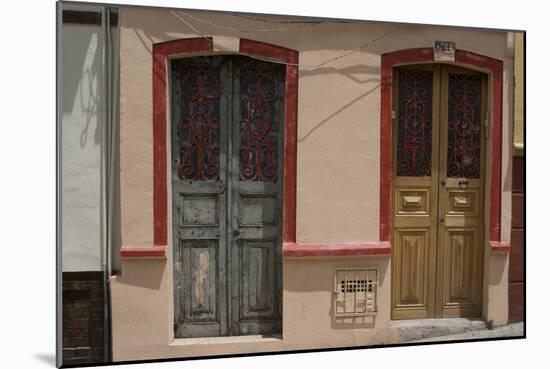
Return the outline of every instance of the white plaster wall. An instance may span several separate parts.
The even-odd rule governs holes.
[[[100,26],[88,25],[64,24],[62,36],[63,44],[62,69],[62,120],[61,137],[62,161],[61,165],[62,209],[62,261],[63,271],[94,271],[101,270],[101,261],[100,211],[101,197],[100,185],[101,181],[101,129],[104,122],[102,115],[99,95],[100,91],[102,47]]]

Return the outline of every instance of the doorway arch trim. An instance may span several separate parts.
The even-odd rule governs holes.
[[[177,56],[197,55],[214,52],[214,45],[212,37],[200,37],[174,40],[153,44],[152,73],[153,113],[153,241],[153,247],[122,247],[120,253],[122,257],[165,257],[168,243],[168,222],[167,123],[167,65],[169,57]],[[239,39],[239,54],[243,55],[261,57],[286,64],[285,81],[284,173],[283,196],[283,242],[295,242],[296,236],[296,185],[297,117],[298,67],[299,53],[294,50],[262,42],[246,39]]]
[[[502,148],[502,128],[503,64],[501,60],[462,50],[456,50],[454,64],[488,73],[490,77],[491,106],[491,149],[490,174],[489,215],[489,227],[488,232],[490,245],[493,251],[509,250],[510,244],[501,242],[501,170]],[[400,65],[423,63],[434,63],[434,54],[432,48],[412,48],[381,54],[381,98],[380,153],[380,212],[379,237],[381,241],[390,241],[391,231],[391,203],[392,159],[392,91],[393,68]]]

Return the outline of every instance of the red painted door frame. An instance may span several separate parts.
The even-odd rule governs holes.
[[[416,48],[397,51],[381,55],[381,115],[380,138],[380,222],[379,235],[381,241],[389,241],[391,233],[392,150],[392,88],[393,68],[400,65],[426,63],[434,63],[433,48]],[[455,56],[455,64],[478,70],[489,74],[491,78],[491,109],[492,113],[491,144],[490,178],[489,240],[492,250],[509,249],[509,244],[500,242],[501,218],[501,172],[502,128],[503,65],[502,61],[463,50],[457,50]]]
[[[153,63],[152,68],[153,84],[153,199],[154,247],[130,247],[126,246],[121,248],[121,257],[164,257],[168,243],[168,232],[167,141],[167,95],[167,66],[169,57],[175,56],[196,55],[214,52],[212,38],[201,37],[176,40],[153,44]],[[253,56],[286,64],[285,99],[284,156],[283,218],[283,242],[296,242],[296,171],[297,149],[297,108],[298,86],[298,66],[299,53],[294,50],[266,43],[245,39],[240,39],[239,53],[243,55]]]

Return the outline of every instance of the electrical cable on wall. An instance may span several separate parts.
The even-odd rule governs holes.
[[[184,12],[179,13],[189,18],[202,23],[207,24],[211,26],[235,32],[247,33],[256,32],[267,32],[284,31],[300,29],[301,28],[314,26],[318,24],[323,23],[322,21],[312,22],[302,24],[296,27],[269,28],[261,29],[241,29],[243,30],[237,28],[220,25],[200,18]]]
[[[240,14],[232,14],[232,16],[239,17],[246,19],[270,23],[296,24],[306,24],[329,23],[355,23],[351,21],[341,20],[333,20],[311,21],[304,21],[306,20],[301,21],[272,19],[263,18],[251,16]]]
[[[263,58],[252,55],[248,55],[249,57],[260,60],[270,62],[286,65],[299,67],[301,69],[307,69],[312,70],[333,62],[360,51],[369,45],[383,38],[398,29],[400,27],[395,27],[370,40],[364,44],[348,52],[320,63],[312,65],[308,65],[296,63],[288,63],[267,58]],[[190,28],[194,33],[210,42],[219,50],[230,52],[234,50],[229,50],[220,45],[216,44],[212,39],[208,37],[174,11],[170,12]],[[225,28],[238,32],[244,32],[235,28],[218,25],[214,25],[221,28]],[[199,19],[183,12],[182,13],[189,17]],[[204,22],[213,25],[214,23],[202,20]],[[245,32],[255,32],[250,29]]]

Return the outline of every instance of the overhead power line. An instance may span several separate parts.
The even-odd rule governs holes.
[[[285,65],[296,66],[302,69],[308,69],[310,70],[318,68],[358,52],[373,43],[385,37],[399,28],[398,25],[356,48],[338,56],[317,64],[310,65],[295,63],[288,63],[276,60],[256,56],[252,55],[248,55],[249,57],[260,60],[281,64]],[[194,26],[174,11],[170,12],[186,25],[197,35],[204,38],[213,44],[218,49],[224,51],[232,52],[234,50],[229,50],[220,45],[216,44],[213,40],[201,32]],[[202,20],[200,21],[206,22],[216,27],[229,29],[236,32],[245,32],[236,28],[223,26],[208,21]],[[197,18],[183,12],[183,14],[191,18]],[[247,30],[247,32],[255,32],[252,30]]]
[[[305,24],[312,23],[310,24],[327,23],[352,23],[351,21],[339,20],[328,20],[312,21],[288,20],[274,19],[270,19],[239,14],[232,14],[233,16],[262,22],[271,23],[295,24]]]
[[[221,25],[208,21],[184,12],[179,13],[183,15],[198,22],[209,25],[214,27],[231,31],[236,32],[250,33],[251,32],[265,32],[284,31],[293,30],[306,27],[310,27],[322,23],[321,21],[317,22],[311,22],[304,24],[299,25],[295,27],[272,28],[256,29],[242,29],[226,26]]]

